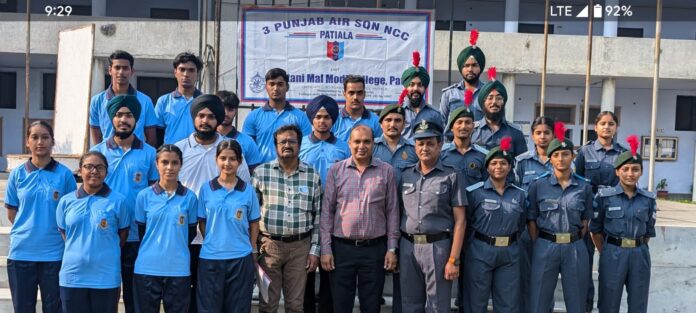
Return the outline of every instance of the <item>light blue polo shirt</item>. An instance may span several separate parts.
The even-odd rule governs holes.
[[[37,168],[30,160],[12,170],[8,179],[4,202],[6,208],[17,212],[10,234],[9,259],[21,261],[61,261],[63,254],[64,242],[57,229],[56,218],[56,208],[61,197],[77,189],[75,180],[69,169],[52,159],[44,168]]]
[[[332,134],[327,140],[321,140],[313,135],[315,133],[311,133],[310,135],[303,137],[300,150],[299,157],[300,160],[314,168],[320,175],[323,187],[329,168],[336,162],[349,158],[351,155],[348,145],[343,141],[339,139]]]
[[[198,219],[206,222],[205,235],[200,253],[200,259],[219,260],[226,260],[240,258],[248,255],[253,251],[250,243],[249,224],[260,220],[260,211],[257,196],[254,189],[238,177],[237,185],[230,191],[221,186],[216,177],[202,186],[199,192],[199,200],[202,204],[199,206]]]
[[[184,277],[190,275],[190,257],[188,245],[188,227],[196,225],[199,202],[194,192],[180,184],[176,190],[171,196],[160,186],[158,182],[140,192],[137,196],[135,210],[135,222],[140,225],[146,225],[146,230],[139,251],[134,270],[136,274],[156,276],[175,277]]]
[[[115,97],[111,84],[107,89],[92,97],[90,103],[89,124],[91,128],[96,128],[100,129],[103,139],[107,139],[114,135],[112,120],[108,114],[107,107],[108,101]],[[143,93],[138,91],[130,85],[127,94],[136,96],[141,105],[141,112],[134,129],[134,134],[139,138],[145,138],[145,128],[157,127],[158,123],[154,111],[154,106],[150,97]]]
[[[131,223],[131,217],[124,196],[117,192],[111,190],[105,183],[101,190],[93,195],[86,194],[82,186],[76,191],[69,193],[60,199],[56,212],[57,227],[65,233],[66,238],[62,265],[59,274],[59,285],[63,287],[105,289],[117,288],[121,285],[120,268],[120,239],[118,234],[119,230],[127,229]]]
[[[155,113],[159,127],[164,128],[164,144],[173,144],[187,137],[195,131],[192,116],[191,118],[190,106],[194,99],[202,94],[199,90],[195,90],[192,98],[188,99],[176,90],[164,95],[159,98],[155,107]]]
[[[254,139],[259,149],[262,159],[262,163],[268,162],[276,158],[276,152],[274,142],[274,132],[283,125],[296,124],[302,132],[303,136],[310,134],[312,131],[312,126],[305,113],[286,102],[284,109],[279,113],[266,102],[264,106],[254,110],[247,115],[243,125],[242,132]]]
[[[112,136],[110,138],[92,148],[91,150],[100,152],[106,156],[108,163],[108,172],[105,181],[112,189],[118,192],[126,197],[126,201],[130,210],[134,210],[136,198],[139,192],[148,186],[160,177],[156,168],[156,150],[136,137],[132,144],[131,149],[125,152],[116,143]],[[128,238],[128,242],[135,242],[139,241],[137,226],[133,219]],[[129,213],[132,217],[135,213],[131,211]]]
[[[362,116],[354,121],[344,107],[340,112],[338,118],[334,123],[331,130],[336,137],[347,143],[349,140],[350,133],[353,128],[358,125],[363,124],[367,126],[373,130],[374,139],[382,136],[382,130],[380,125],[378,116],[367,109],[364,110]]]
[[[249,167],[253,167],[258,165],[262,163],[262,157],[260,153],[257,145],[252,138],[248,135],[238,131],[234,126],[229,133],[224,136],[234,139],[239,143],[242,148],[242,152],[243,156],[247,163]]]

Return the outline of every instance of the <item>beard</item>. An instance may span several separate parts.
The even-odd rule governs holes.
[[[411,106],[417,108],[420,106],[423,101],[423,98],[421,94],[416,92],[415,92],[411,95],[409,95],[408,99]]]
[[[125,131],[121,132],[121,131],[114,130],[114,136],[115,136],[122,140],[126,139],[132,135],[133,134],[133,130]]]
[[[476,77],[472,79],[463,78],[466,82],[468,84],[472,85],[476,85],[478,83],[480,75],[480,72],[479,74],[474,76]]]
[[[215,138],[217,132],[213,129],[214,130],[200,130],[196,129],[196,137],[202,140],[211,140]]]
[[[485,115],[486,119],[497,122],[501,121],[505,115],[505,110],[503,109],[499,110],[501,111],[495,112],[491,112],[487,110],[485,110]]]

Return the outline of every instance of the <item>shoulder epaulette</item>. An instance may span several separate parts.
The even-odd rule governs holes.
[[[486,155],[489,153],[489,150],[483,147],[476,144],[473,144],[473,148],[478,151]]]
[[[551,173],[547,171],[533,179],[536,180],[540,179],[546,177],[547,177],[551,175]]]
[[[449,86],[442,89],[443,92],[450,89],[455,88],[459,85],[459,83],[455,83],[455,84]]]
[[[522,131],[522,130],[521,126],[518,125],[514,123],[510,122],[508,122],[508,125],[512,127],[512,128],[517,130]]]
[[[516,157],[516,161],[520,161],[531,158],[533,155],[531,150],[529,150],[521,154]]]
[[[510,183],[509,186],[510,186],[524,192],[524,193],[528,192],[526,190],[514,184]]]
[[[589,184],[591,184],[591,180],[588,179],[575,173],[572,174],[572,175],[577,178]]]
[[[468,192],[472,192],[477,189],[481,188],[484,184],[484,182],[482,181],[477,183],[476,183],[467,187],[466,190]]]
[[[647,190],[641,188],[637,188],[639,193],[651,199],[656,199],[656,194]]]
[[[583,145],[585,146],[590,145],[594,143],[592,140],[590,140],[586,141]]]

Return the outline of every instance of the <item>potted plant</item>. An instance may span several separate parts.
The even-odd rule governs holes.
[[[657,198],[660,199],[667,199],[669,193],[667,189],[668,184],[666,179],[664,178],[660,180],[660,181],[656,186],[657,194]]]

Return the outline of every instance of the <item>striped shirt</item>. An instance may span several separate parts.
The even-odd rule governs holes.
[[[322,206],[321,225],[321,248],[322,254],[332,254],[331,247],[331,236],[350,239],[372,239],[387,235],[389,249],[397,248],[400,235],[399,226],[400,218],[394,169],[389,164],[373,157],[370,164],[361,174],[358,170],[352,158],[335,163],[330,169],[327,176]]]
[[[252,176],[252,182],[258,196],[261,207],[260,231],[267,234],[284,236],[301,234],[312,231],[310,254],[319,256],[319,228],[322,190],[319,173],[304,163],[300,162],[297,169],[289,175],[284,172],[277,159],[268,163],[264,163],[256,168]]]

